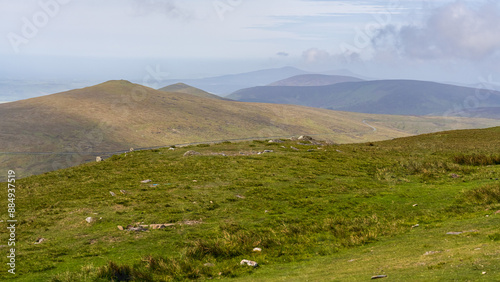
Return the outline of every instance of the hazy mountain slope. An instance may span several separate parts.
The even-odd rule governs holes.
[[[363,80],[358,78],[347,76],[330,75],[314,74],[307,74],[295,76],[282,80],[270,84],[267,86],[318,86],[331,85],[344,82],[358,82]]]
[[[157,90],[168,92],[183,93],[192,95],[200,97],[226,100],[228,100],[217,95],[212,94],[198,88],[193,87],[183,83],[177,83],[159,89]]]
[[[249,87],[266,85],[279,80],[291,77],[296,75],[307,74],[308,72],[292,67],[285,67],[281,68],[269,69],[255,71],[244,73],[219,76],[197,79],[170,79],[161,81],[162,85],[166,85],[181,82],[222,96],[228,95],[240,89]]]
[[[315,134],[320,138],[339,143],[382,140],[422,133],[451,129],[487,127],[496,125],[496,121],[449,118],[429,118],[386,116],[342,112],[298,106],[234,102],[183,94],[160,91],[125,81],[111,81],[91,87],[0,105],[0,152],[31,152],[31,154],[14,155],[1,153],[3,169],[17,169],[21,175],[42,172],[58,168],[72,166],[94,159],[96,155],[133,148],[159,146],[216,140]],[[33,152],[56,152],[56,155],[33,155]]]
[[[304,87],[291,87],[271,86],[243,89],[232,94],[227,98],[242,101],[293,104],[347,111],[382,114],[411,115],[444,115],[469,107],[468,102],[474,102],[473,108],[486,107],[500,107],[500,92],[480,93],[475,89],[431,82],[404,80],[382,80],[380,81],[347,82],[333,85]]]

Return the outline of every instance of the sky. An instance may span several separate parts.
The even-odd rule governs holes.
[[[403,0],[342,1],[336,0],[66,0],[0,0],[0,79],[24,79],[101,80],[120,79],[139,80],[150,72],[161,78],[197,78],[287,66],[318,72],[346,69],[366,77],[381,79],[418,79],[469,84],[487,81],[494,83],[500,80],[500,1],[485,0],[467,1],[435,0],[431,1]]]

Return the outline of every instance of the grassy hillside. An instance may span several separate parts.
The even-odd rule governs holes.
[[[270,84],[267,86],[318,86],[331,85],[344,82],[357,82],[363,80],[358,78],[347,76],[332,75],[312,74],[305,74],[303,75],[299,75],[295,76],[282,80]]]
[[[500,93],[495,91],[481,92],[476,89],[436,83],[432,82],[403,80],[382,80],[378,81],[347,82],[334,85],[301,87],[297,86],[274,86],[256,87],[240,90],[227,97],[236,100],[250,102],[261,102],[300,105],[346,111],[379,114],[410,115],[447,115],[463,111],[467,112],[467,117],[491,117],[491,114],[481,115],[485,112],[480,107],[500,107]]]
[[[159,89],[159,90],[167,92],[183,93],[192,95],[200,97],[227,100],[227,99],[221,97],[207,92],[203,90],[193,87],[183,83],[177,83]]]
[[[414,118],[389,117],[341,112],[296,106],[233,102],[178,93],[159,91],[125,81],[111,81],[91,87],[0,105],[0,147],[2,152],[23,152],[17,155],[0,153],[3,170],[14,169],[22,176],[68,167],[94,160],[96,155],[109,156],[108,152],[123,151],[132,148],[150,147],[216,140],[311,134],[320,134],[322,138],[338,143],[383,140],[418,133],[457,128],[469,128],[493,126],[496,122],[489,120]],[[47,155],[32,154],[36,152],[54,152],[58,154]],[[370,126],[376,126],[376,132]]]
[[[367,280],[373,275],[385,274],[398,281],[437,281],[456,279],[495,281],[500,279],[500,251],[498,247],[500,211],[500,127],[489,129],[445,132],[373,143],[338,145],[328,145],[303,140],[272,143],[261,141],[192,146],[173,150],[163,149],[126,153],[104,161],[17,180],[16,210],[19,221],[17,237],[17,280],[22,281],[105,281],[112,279],[131,279],[135,281],[164,281],[189,279],[234,278],[253,280]],[[140,225],[167,224],[164,228],[141,231]],[[242,259],[259,262],[257,268],[240,265]],[[3,263],[0,279],[13,279]],[[0,229],[1,241],[6,242],[8,229]],[[140,231],[119,230],[118,226],[136,228]],[[5,199],[7,189],[0,189],[0,196]],[[448,232],[464,232],[447,236]],[[140,183],[148,178],[152,182]]]

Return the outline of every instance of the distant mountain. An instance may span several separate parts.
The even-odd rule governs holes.
[[[11,80],[5,79],[0,81],[0,101],[14,101],[42,96],[78,88],[80,88],[96,84],[98,82],[92,81],[46,81],[24,80]]]
[[[264,86],[279,80],[302,74],[307,74],[308,72],[292,67],[284,67],[282,68],[268,69],[244,73],[197,79],[170,79],[161,81],[161,83],[165,85],[177,83],[179,82],[187,84],[221,96],[226,96],[239,89],[257,86]]]
[[[407,115],[438,115],[455,114],[465,109],[470,113],[480,108],[500,107],[500,92],[492,92],[486,98],[484,94],[477,98],[477,89],[423,81],[401,80],[381,80],[377,81],[347,82],[324,86],[311,86],[307,87],[301,86],[275,86],[255,87],[240,90],[227,97],[235,100],[249,102],[259,102],[301,105],[322,108],[345,111],[380,114]],[[471,115],[475,117],[490,117],[492,114],[481,115],[484,110]],[[475,102],[472,106],[468,105],[469,102]]]
[[[167,92],[171,92],[188,94],[200,97],[217,99],[228,100],[217,95],[212,94],[198,88],[193,87],[183,83],[177,83],[158,89],[158,90]]]
[[[476,118],[478,117],[492,119],[496,119],[500,120],[500,107],[478,107],[480,108],[475,108],[471,109],[458,111],[454,112],[453,111],[448,114],[448,116],[454,116],[470,118]]]
[[[278,105],[258,103],[246,103],[201,97],[184,93],[160,91],[123,80],[112,81],[89,87],[0,105],[0,170],[14,169],[17,175],[22,176],[77,165],[83,162],[95,160],[96,155],[106,156],[110,152],[141,148],[217,140],[316,134],[319,138],[339,143],[373,141],[450,129],[491,127],[497,125],[494,120],[483,120],[437,117],[415,117],[376,115],[342,112],[291,105]],[[44,154],[51,151],[55,154]]]
[[[347,76],[330,75],[314,74],[307,74],[295,76],[282,80],[270,84],[267,86],[318,86],[331,85],[344,82],[358,82],[363,80],[358,78]]]

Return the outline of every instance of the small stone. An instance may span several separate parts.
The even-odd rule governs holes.
[[[446,235],[459,235],[463,233],[464,232],[447,232]]]
[[[85,222],[91,223],[95,220],[91,217],[87,217],[85,220],[87,221]]]
[[[258,263],[257,262],[244,259],[244,261],[243,259],[240,263],[240,265],[245,265],[245,264],[249,266],[256,267],[258,267]]]
[[[299,151],[299,149],[292,146],[290,148],[294,150]]]
[[[201,153],[194,151],[190,150],[190,151],[185,152],[183,156],[190,156],[201,155]]]
[[[205,263],[204,266],[209,267],[213,267],[216,265],[212,263]]]
[[[140,182],[144,184],[145,184],[153,181],[149,179],[147,179]]]
[[[236,197],[241,199],[245,199],[247,197],[240,195],[236,195]]]
[[[109,191],[112,197],[113,195],[113,197],[117,195],[113,192],[111,191]]]
[[[169,150],[173,150],[172,151],[176,149],[172,147],[170,147]]]
[[[124,227],[119,225],[116,227],[121,231],[125,230],[124,229]]]
[[[298,136],[298,140],[305,140],[309,141],[313,140],[313,138],[309,136],[305,135],[303,135],[299,137]]]
[[[275,151],[271,150],[264,150],[263,153],[272,153]]]
[[[352,259],[347,262],[354,262],[355,260],[356,259]]]
[[[411,227],[412,228],[420,227],[419,226],[419,224],[416,224]]]
[[[96,162],[101,162],[103,159],[99,156],[96,157]]]
[[[418,204],[413,204],[413,208],[414,207],[418,206]]]
[[[129,151],[132,152],[134,151],[134,148],[130,148]]]
[[[120,190],[120,193],[125,194],[129,193],[125,190]]]
[[[38,238],[35,242],[34,244],[39,244],[43,242],[44,240],[45,242],[45,238]]]
[[[483,275],[485,275],[487,273],[483,271],[482,274]]]
[[[371,279],[376,279],[385,278],[388,276],[386,275],[375,275],[377,276],[372,276]]]
[[[263,250],[260,248],[255,248],[254,247],[253,252],[260,252]]]
[[[150,223],[149,228],[154,229],[162,229],[166,227],[172,226],[176,225],[172,223],[170,224],[151,224]]]
[[[127,231],[147,231],[147,228],[143,226],[134,227],[129,225],[127,228]]]
[[[423,254],[426,256],[431,255],[439,253],[442,253],[439,251],[429,251]]]

